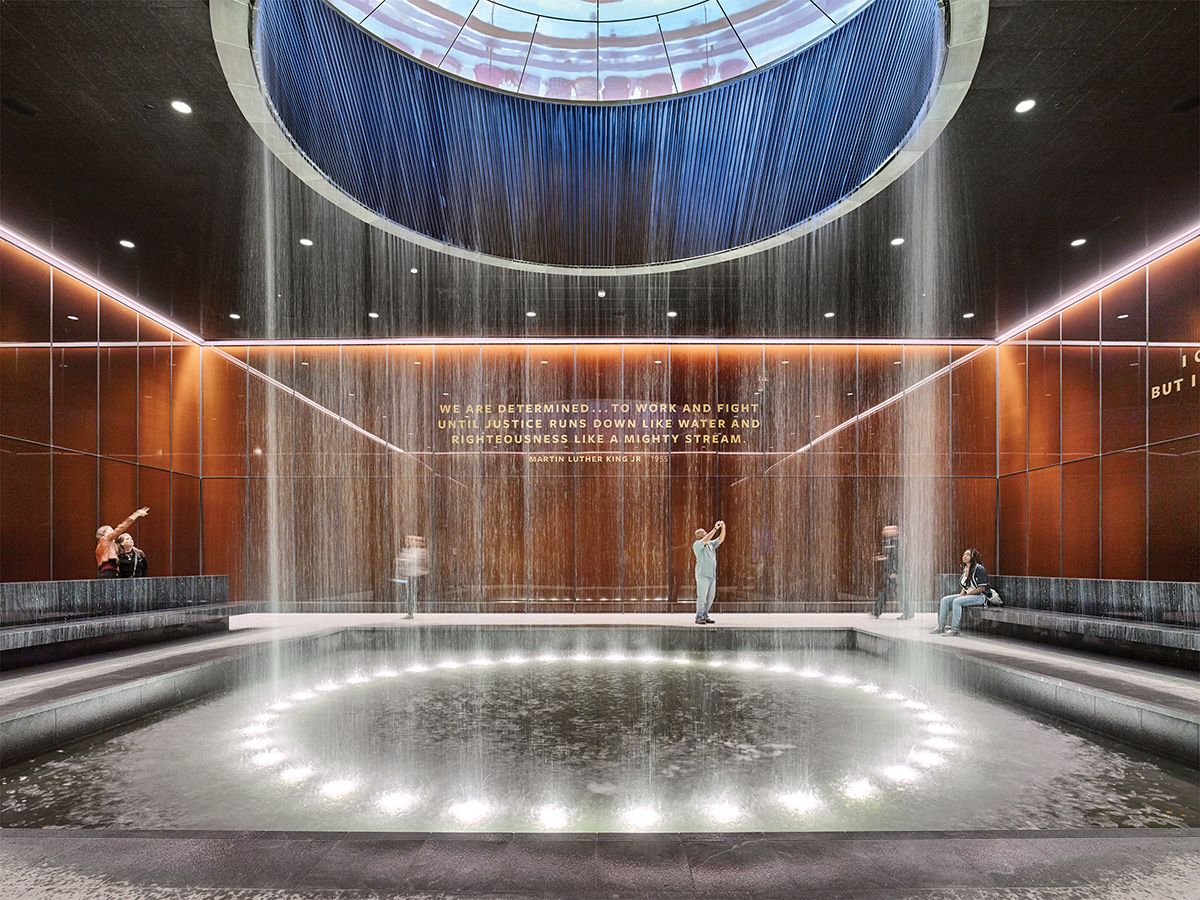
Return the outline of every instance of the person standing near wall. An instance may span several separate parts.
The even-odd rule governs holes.
[[[123,534],[135,523],[137,519],[148,515],[149,507],[144,507],[137,510],[115,528],[105,525],[101,526],[96,532],[97,544],[95,553],[98,570],[97,578],[119,578],[119,570],[118,559],[119,553],[117,540]]]
[[[696,558],[695,574],[697,587],[696,624],[711,624],[715,621],[708,616],[716,594],[716,549],[724,541],[726,534],[726,527],[723,520],[719,520],[707,534],[702,528],[695,529],[693,551]]]
[[[414,618],[424,577],[428,571],[428,556],[424,537],[417,535],[405,535],[405,548],[399,558],[401,576],[406,582],[406,609],[405,620]]]
[[[140,549],[135,547],[131,534],[125,533],[120,538],[118,542],[119,546],[118,565],[120,577],[124,578],[131,577],[145,577],[148,573],[148,563],[145,553]]]
[[[885,525],[881,533],[883,540],[880,554],[874,560],[882,564],[883,582],[872,613],[873,617],[879,618],[887,602],[889,594],[901,604],[901,615],[897,618],[906,620],[914,618],[911,601],[906,593],[902,593],[899,569],[899,554],[900,550],[899,529],[897,525]]]

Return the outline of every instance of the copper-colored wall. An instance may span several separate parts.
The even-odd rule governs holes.
[[[1200,581],[1200,395],[1192,379],[1200,370],[1200,241],[1193,241],[1110,285],[999,348],[1000,528],[998,572],[1042,576]]]
[[[356,601],[391,602],[387,574],[406,533],[424,534],[431,548],[430,600],[441,608],[478,609],[612,609],[675,610],[693,599],[692,531],[724,517],[731,535],[721,552],[721,603],[743,609],[850,609],[874,592],[878,528],[907,514],[927,523],[929,567],[952,566],[962,540],[990,552],[995,543],[995,408],[983,404],[956,433],[948,424],[954,388],[975,404],[995,390],[994,352],[988,348],[949,378],[950,347],[702,345],[517,345],[227,348],[205,350],[205,569],[230,572],[236,595],[316,609]],[[620,459],[580,460],[580,447],[463,444],[443,407],[553,402],[757,403],[761,427],[742,432],[743,443],[718,450],[697,445],[621,446]],[[909,397],[855,421],[856,416],[939,370],[941,374]],[[903,475],[918,475],[923,488],[905,513]],[[325,414],[293,395],[293,390],[326,408]],[[844,422],[847,427],[796,452]]]
[[[151,514],[134,528],[135,543],[147,553],[151,575],[200,574],[199,349],[83,283],[0,240],[0,369],[0,527],[11,538],[0,543],[0,581],[89,578],[95,575],[95,531],[101,523],[115,524],[140,505],[151,506]]]

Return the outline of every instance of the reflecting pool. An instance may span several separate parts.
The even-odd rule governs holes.
[[[1032,714],[948,688],[919,687],[881,657],[837,649],[661,649],[648,645],[492,640],[479,650],[432,643],[346,650],[291,662],[252,684],[4,771],[3,825],[171,829],[668,832],[986,829],[1196,825],[1198,804],[1191,775],[1185,768]]]

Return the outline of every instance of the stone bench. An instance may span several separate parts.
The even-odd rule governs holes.
[[[1196,626],[1200,607],[1200,584],[1109,580],[994,576],[991,585],[1001,593],[1004,607],[967,607],[962,627],[976,632],[1058,645],[1086,651],[1165,664],[1194,670],[1200,667],[1200,627]],[[939,587],[946,594],[957,591],[957,575],[940,575]]]
[[[9,583],[0,584],[0,668],[9,669],[154,642],[169,640],[228,629],[232,607],[228,597],[228,576],[186,576],[163,578],[120,579]]]

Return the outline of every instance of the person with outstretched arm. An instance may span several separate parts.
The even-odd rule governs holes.
[[[723,520],[719,520],[707,534],[702,527],[695,530],[694,536],[693,551],[696,558],[695,574],[697,587],[696,624],[711,624],[715,621],[708,616],[716,594],[716,549],[724,541],[726,534],[726,527]]]
[[[148,506],[137,510],[115,528],[107,525],[102,526],[96,531],[97,544],[95,553],[98,570],[97,578],[119,578],[119,567],[118,563],[119,551],[118,539],[140,518],[149,514]]]

